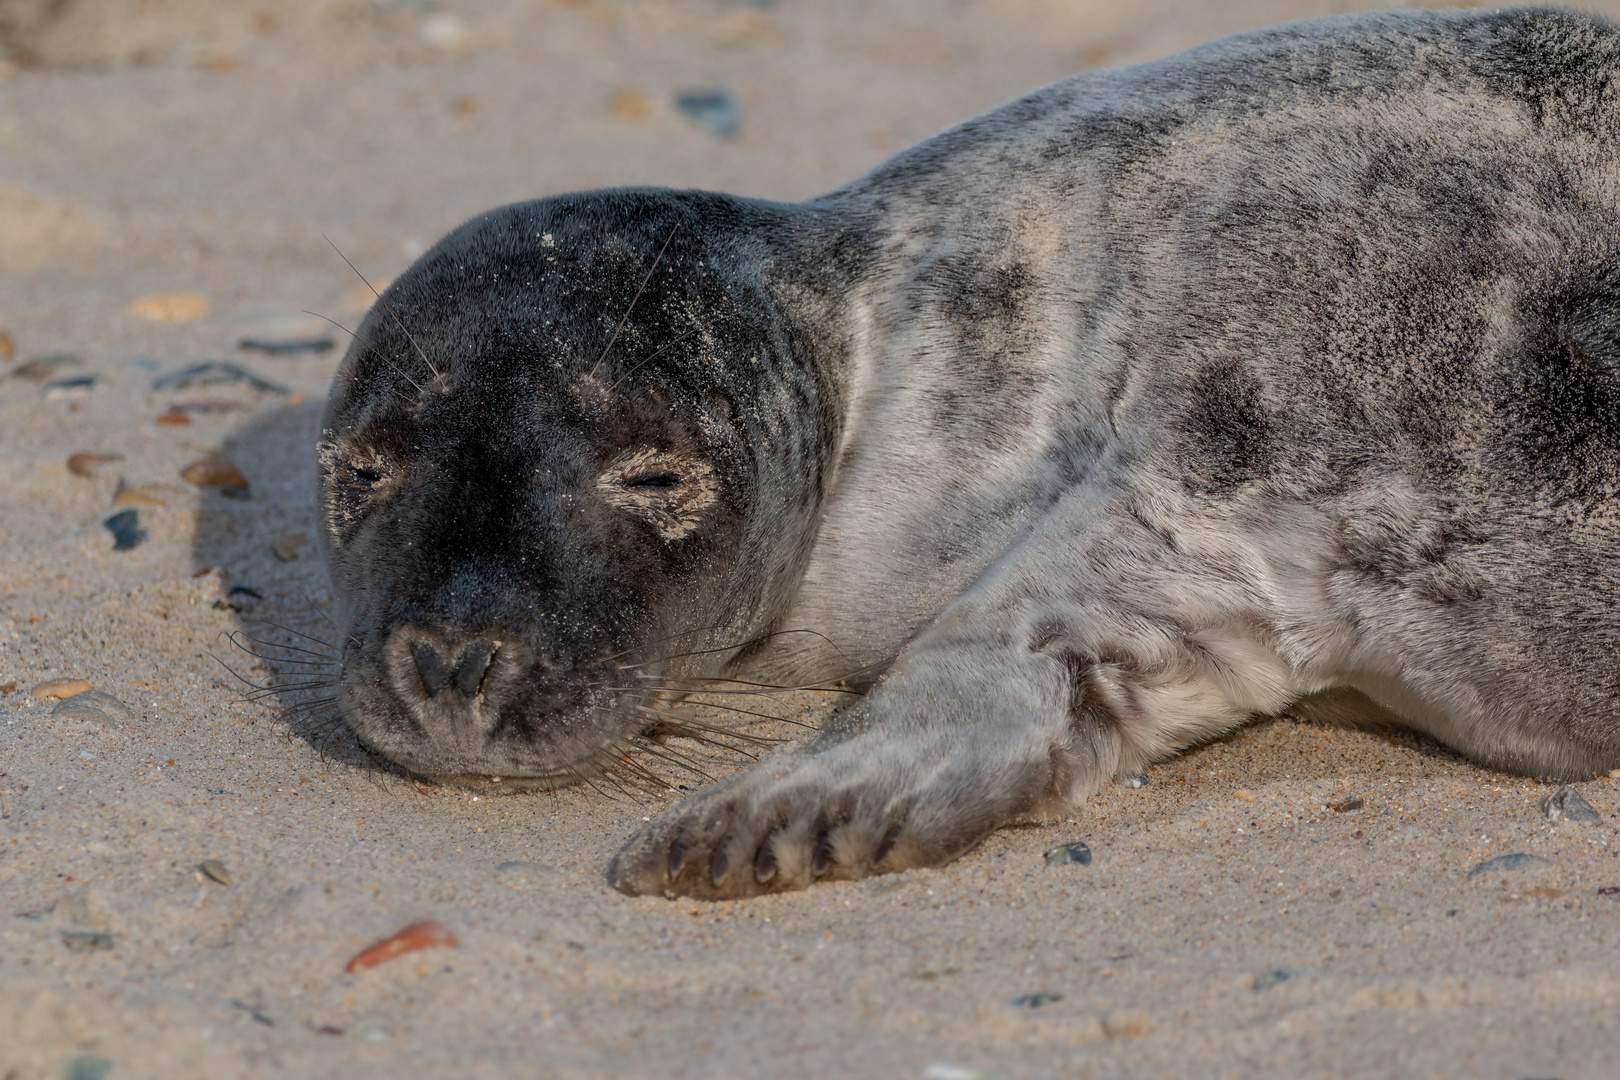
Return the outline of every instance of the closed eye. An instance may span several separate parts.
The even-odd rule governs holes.
[[[680,477],[672,473],[662,472],[632,478],[628,478],[623,481],[624,486],[643,489],[668,490],[675,488],[682,482]]]

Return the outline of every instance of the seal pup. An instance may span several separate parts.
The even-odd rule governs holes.
[[[421,775],[494,787],[551,786],[585,778],[626,754],[669,693],[714,677],[806,684],[862,672],[863,696],[818,735],[679,802],[627,840],[607,875],[624,892],[736,897],[950,861],[1013,818],[1079,805],[1095,787],[1260,716],[1321,708],[1407,725],[1488,766],[1559,779],[1620,767],[1620,30],[1603,20],[1553,9],[1380,13],[1308,21],[1242,35],[1156,63],[1070,78],[944,132],[834,193],[791,206],[699,192],[613,189],[494,209],[452,232],[390,287],[365,321],[334,385],[320,451],[325,554],[342,615],[341,709],[364,743]]]

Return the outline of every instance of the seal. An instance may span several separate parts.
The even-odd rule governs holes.
[[[1620,29],[1556,9],[1383,13],[1308,21],[1239,36],[1149,65],[1073,77],[944,132],[829,195],[790,205],[691,191],[609,189],[494,209],[452,232],[390,287],[365,321],[333,387],[320,453],[325,555],[342,615],[342,714],[364,743],[416,773],[452,782],[539,788],[585,779],[631,752],[672,694],[717,677],[803,685],[843,677],[866,693],[815,736],[682,800],[627,840],[606,873],[623,892],[735,897],[946,862],[1012,819],[1078,806],[1095,787],[1256,718],[1291,712],[1409,726],[1486,765],[1551,778],[1587,777],[1620,761]]]

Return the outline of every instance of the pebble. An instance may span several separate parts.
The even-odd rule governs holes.
[[[130,506],[159,508],[167,505],[166,497],[171,496],[181,490],[169,485],[150,483],[130,488],[121,489],[115,495],[112,503],[116,506]]]
[[[1036,1008],[1063,1000],[1063,995],[1059,993],[1046,991],[1041,991],[1012,998],[1010,1004],[1015,1007],[1030,1008]]]
[[[12,376],[38,382],[44,382],[60,367],[77,365],[83,362],[80,357],[72,353],[59,352],[40,356],[20,364],[11,372]]]
[[[168,426],[172,427],[183,426],[189,426],[192,422],[190,416],[184,411],[175,406],[171,406],[168,410],[157,417],[155,421],[159,426]]]
[[[113,949],[114,940],[111,934],[105,931],[83,930],[61,930],[61,936],[64,944],[70,951],[85,952]]]
[[[30,696],[39,701],[65,699],[91,690],[91,686],[87,681],[76,679],[46,680],[38,684],[30,691]]]
[[[94,374],[57,379],[46,383],[42,390],[43,395],[48,399],[57,399],[85,396],[96,384],[98,379]]]
[[[1339,814],[1361,809],[1365,806],[1365,800],[1357,796],[1346,796],[1329,802],[1328,806],[1330,810]]]
[[[6,331],[0,329],[0,362],[10,363],[15,357],[15,345],[12,336]]]
[[[345,972],[352,973],[371,968],[410,952],[436,947],[458,947],[459,941],[437,920],[424,920],[407,926],[391,936],[365,949],[349,961],[345,968]]]
[[[159,377],[152,383],[153,391],[169,391],[201,386],[236,384],[246,385],[257,392],[278,394],[285,396],[290,394],[290,389],[264,379],[237,364],[221,361],[202,361]]]
[[[1546,817],[1551,821],[1597,822],[1602,820],[1601,814],[1590,804],[1578,790],[1570,786],[1563,786],[1542,802],[1542,809]]]
[[[290,562],[296,560],[301,550],[308,545],[308,537],[302,533],[290,533],[275,540],[271,546],[272,553],[280,562]]]
[[[1076,841],[1055,847],[1045,852],[1044,857],[1047,864],[1055,866],[1066,865],[1088,865],[1092,860],[1092,852],[1084,842]]]
[[[675,107],[696,126],[715,135],[725,138],[734,137],[740,128],[740,110],[730,92],[716,89],[688,91],[677,93],[674,99]]]
[[[205,296],[193,293],[155,294],[142,297],[130,303],[127,309],[129,314],[151,321],[178,324],[193,322],[206,318],[211,313],[211,305]]]
[[[947,1063],[934,1063],[925,1067],[922,1074],[923,1080],[999,1080],[1000,1074],[992,1070],[979,1069]]]
[[[1130,789],[1140,789],[1150,785],[1150,781],[1149,774],[1143,773],[1128,778],[1121,782],[1123,786]]]
[[[1246,789],[1238,789],[1234,791],[1234,797],[1243,802],[1252,803],[1256,801],[1256,797],[1251,792]]]
[[[114,1065],[113,1060],[102,1056],[86,1054],[74,1056],[67,1064],[64,1070],[64,1080],[106,1080]]]
[[[221,885],[228,886],[233,882],[229,871],[222,862],[214,859],[208,859],[200,863],[197,868],[199,872],[208,878]]]
[[[115,540],[114,551],[130,550],[138,546],[148,538],[148,533],[138,525],[138,510],[130,509],[114,514],[102,523],[112,534]]]
[[[1533,870],[1550,868],[1553,864],[1547,859],[1533,854],[1523,853],[1512,853],[1486,860],[1473,867],[1467,874],[1468,878],[1495,872],[1508,872],[1524,870]]]
[[[494,872],[497,880],[503,884],[519,887],[526,884],[534,884],[549,880],[555,880],[561,876],[561,872],[553,868],[537,862],[518,860],[508,860],[497,865]]]
[[[115,696],[95,689],[88,689],[59,701],[53,708],[51,714],[53,719],[82,720],[108,728],[133,721],[135,717],[134,710]]]
[[[644,118],[651,110],[651,103],[645,94],[633,89],[622,89],[613,95],[610,106],[614,114],[625,119],[636,120]]]
[[[1296,973],[1288,969],[1273,969],[1256,975],[1251,984],[1251,989],[1255,992],[1262,992],[1294,977]]]
[[[118,453],[75,452],[67,460],[67,469],[76,475],[83,477],[90,477],[103,465],[124,459],[123,455]]]
[[[180,471],[182,478],[197,487],[222,489],[221,494],[230,494],[233,490],[240,493],[237,497],[246,497],[250,484],[237,467],[227,461],[217,458],[204,458],[190,464]]]
[[[270,338],[245,337],[240,338],[237,344],[239,349],[262,352],[272,355],[288,355],[308,352],[321,353],[328,351],[335,346],[335,338],[323,335],[310,337],[274,339]]]

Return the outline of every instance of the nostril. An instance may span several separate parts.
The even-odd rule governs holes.
[[[444,656],[430,644],[424,641],[411,642],[410,652],[426,693],[429,698],[437,697],[448,685],[451,674],[449,666]]]
[[[465,647],[452,675],[457,689],[464,698],[472,699],[479,693],[484,678],[500,645],[498,641],[486,639],[472,642]]]

